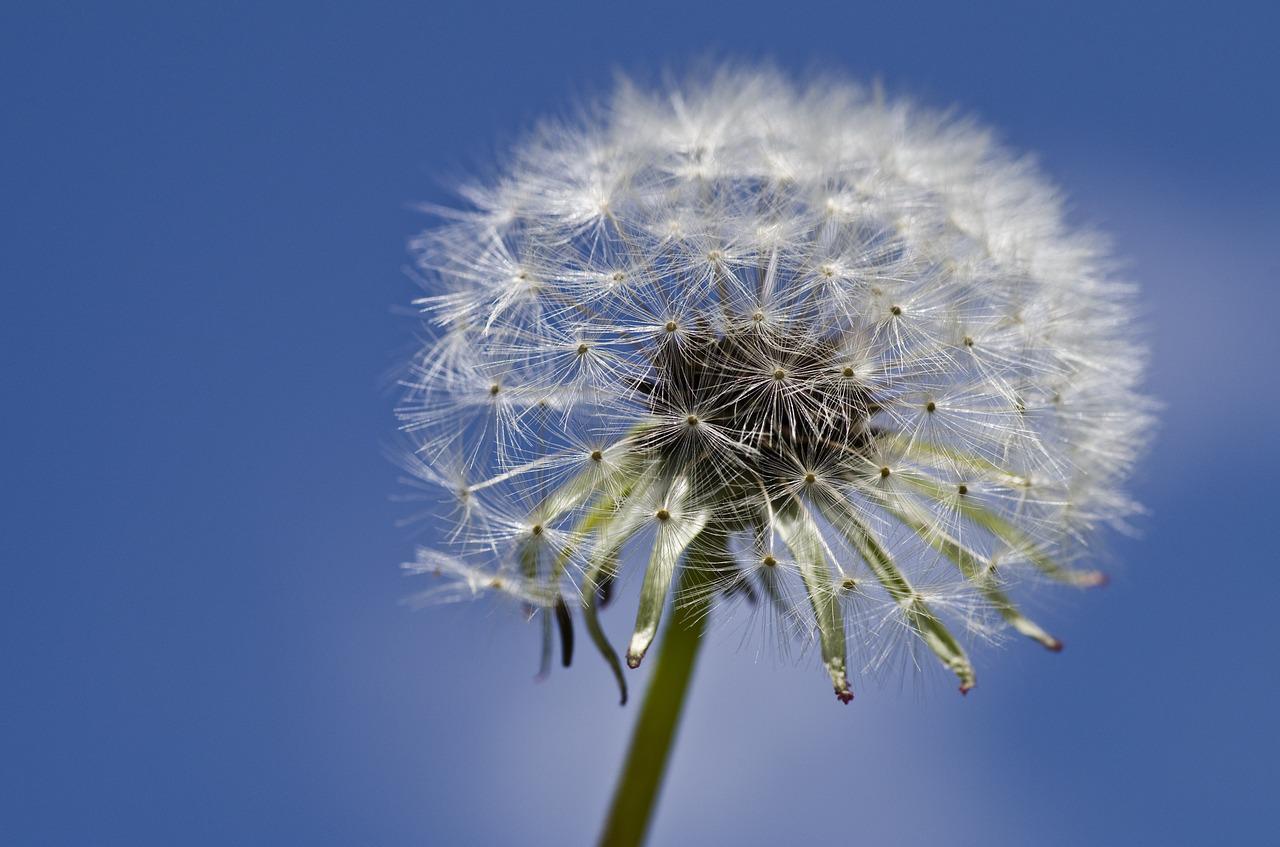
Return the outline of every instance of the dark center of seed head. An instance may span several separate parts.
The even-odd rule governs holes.
[[[704,492],[712,497],[725,495],[738,502],[760,491],[761,483],[783,489],[794,477],[795,460],[804,468],[868,453],[872,435],[867,425],[876,405],[868,388],[854,381],[833,386],[829,381],[806,378],[806,374],[855,373],[852,365],[846,366],[835,342],[805,334],[786,334],[748,323],[748,328],[721,333],[702,327],[684,329],[680,345],[657,345],[652,359],[653,377],[646,392],[650,409],[656,417],[685,422],[690,428],[714,420],[718,439],[706,449],[736,454],[714,467],[714,474],[700,474],[705,484],[718,490]],[[687,441],[656,436],[648,442],[657,453],[683,467],[691,462],[706,462],[707,454],[691,454]],[[748,377],[762,372],[767,381],[788,390],[762,391],[760,383]]]

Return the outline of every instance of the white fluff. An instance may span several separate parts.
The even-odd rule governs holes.
[[[445,597],[498,589],[545,616],[566,595],[593,617],[597,584],[645,566],[646,555],[615,555],[623,542],[639,536],[660,576],[643,580],[660,612],[675,558],[698,532],[720,533],[732,556],[697,593],[753,597],[779,611],[787,629],[818,641],[836,693],[848,699],[846,637],[864,669],[878,667],[901,638],[928,648],[970,688],[974,677],[962,634],[990,637],[1009,626],[1055,649],[1060,645],[1013,606],[1018,589],[1030,581],[1097,584],[1087,544],[1098,524],[1121,522],[1136,510],[1120,488],[1148,436],[1151,406],[1137,391],[1145,353],[1133,337],[1132,289],[1114,280],[1097,239],[1065,227],[1057,194],[1028,160],[1013,157],[978,126],[829,80],[800,89],[772,72],[729,71],[657,94],[623,82],[609,102],[574,121],[545,123],[515,150],[498,178],[461,189],[465,203],[411,243],[431,291],[421,301],[431,339],[413,361],[398,414],[415,447],[407,465],[420,479],[445,488],[458,504],[457,556],[424,550],[411,568],[451,575],[466,587]],[[629,661],[639,663],[657,620],[638,623]]]

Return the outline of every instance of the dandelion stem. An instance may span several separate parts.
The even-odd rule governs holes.
[[[698,534],[688,549],[673,613],[659,647],[657,662],[635,725],[630,745],[600,841],[601,847],[627,847],[643,843],[650,824],[705,628],[712,596],[704,587],[715,567],[729,557],[723,535],[712,529]]]

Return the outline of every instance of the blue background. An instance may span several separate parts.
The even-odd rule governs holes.
[[[1116,541],[1112,587],[1048,606],[1045,618],[1069,645],[1059,657],[1020,643],[981,655],[982,685],[967,698],[929,679],[862,688],[849,708],[833,701],[816,664],[771,660],[722,626],[706,650],[654,833],[653,843],[1132,844],[1275,843],[1277,663],[1278,303],[1277,15],[1266,6],[1084,3],[1039,8],[885,3],[551,4],[49,4],[9,5],[0,22],[0,353],[3,449],[0,596],[0,842],[7,844],[579,844],[595,834],[635,710],[617,708],[607,669],[593,657],[534,685],[535,634],[503,609],[469,606],[414,613],[396,603],[417,586],[397,571],[417,539],[397,528],[396,471],[379,453],[394,433],[385,375],[411,342],[411,323],[394,311],[416,293],[402,272],[405,239],[426,224],[407,204],[447,198],[447,178],[483,163],[538,116],[607,89],[615,66],[644,75],[708,57],[772,58],[787,70],[839,70],[981,116],[1070,190],[1074,220],[1107,228],[1144,292],[1154,359],[1149,388],[1166,403],[1157,447],[1135,480],[1146,539]],[[629,615],[617,610],[608,624],[620,638]]]

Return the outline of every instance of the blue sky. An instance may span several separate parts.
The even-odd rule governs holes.
[[[397,527],[396,473],[379,452],[394,434],[384,376],[410,342],[410,325],[394,311],[415,294],[402,272],[405,239],[427,223],[408,204],[445,198],[449,176],[482,165],[535,118],[608,88],[615,67],[643,76],[708,58],[771,59],[789,71],[836,70],[982,117],[1068,189],[1073,220],[1107,229],[1143,295],[1153,358],[1149,389],[1165,402],[1159,440],[1133,486],[1150,511],[1140,540],[1115,539],[1111,587],[1042,610],[1069,646],[1057,657],[1018,644],[983,656],[982,686],[965,699],[930,677],[861,690],[852,707],[835,705],[815,664],[774,661],[721,626],[706,649],[652,843],[802,843],[841,838],[875,844],[1267,844],[1272,837],[1280,664],[1274,654],[1275,518],[1280,202],[1277,12],[1262,4],[929,5],[836,3],[610,4],[48,4],[0,16],[0,147],[4,528],[0,548],[0,841],[15,844],[585,844],[596,830],[635,710],[617,709],[607,669],[590,658],[536,685],[534,634],[500,610],[480,606],[412,612],[397,604],[414,586],[397,571],[416,539]]]

